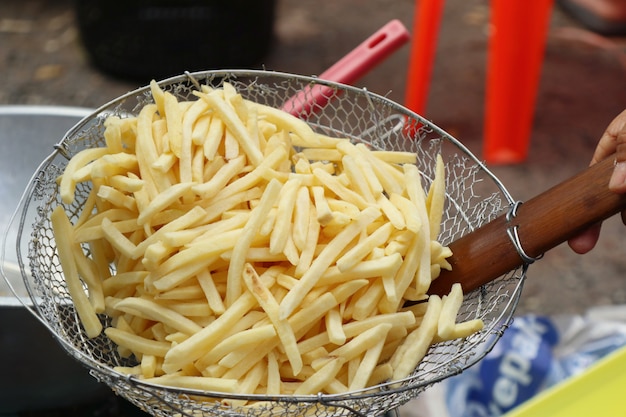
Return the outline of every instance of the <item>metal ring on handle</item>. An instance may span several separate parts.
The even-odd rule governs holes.
[[[525,264],[531,264],[543,257],[543,253],[537,257],[533,257],[527,254],[524,250],[522,246],[518,231],[520,225],[515,225],[507,228],[507,234],[516,250],[521,258]],[[507,212],[506,217],[507,222],[510,222],[516,217],[518,208],[524,203],[520,201],[516,201],[511,207],[509,211]]]

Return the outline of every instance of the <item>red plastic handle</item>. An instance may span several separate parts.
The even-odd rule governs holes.
[[[352,84],[405,43],[410,39],[409,32],[399,20],[392,20],[385,25],[337,62],[318,76],[322,79],[347,84]],[[325,106],[334,93],[333,88],[317,85],[306,88],[287,101],[283,106],[284,110],[303,119],[312,112],[316,106]]]

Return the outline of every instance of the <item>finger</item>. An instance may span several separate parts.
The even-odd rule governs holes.
[[[592,165],[609,157],[616,153],[615,158],[619,157],[618,161],[626,161],[626,110],[625,110],[614,118],[600,138],[592,159],[591,164]]]
[[[621,193],[626,192],[626,110],[624,110],[609,124],[599,141],[591,161],[590,166],[612,156],[615,161],[615,166],[609,184],[609,189],[615,192]],[[601,222],[578,235],[568,240],[568,244],[573,251],[580,254],[584,254],[593,249],[597,242],[600,234]],[[622,220],[626,225],[626,212],[622,212]]]
[[[621,192],[626,192],[626,162],[616,162],[614,169],[609,182],[609,190],[620,193]]]
[[[598,223],[580,234],[568,240],[568,244],[573,251],[579,254],[584,254],[592,250],[595,246],[598,240],[600,233],[601,227],[601,223]]]

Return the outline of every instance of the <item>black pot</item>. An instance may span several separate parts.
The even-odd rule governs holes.
[[[106,73],[143,82],[181,74],[185,71],[254,67],[259,64],[269,51],[273,38],[273,29],[275,17],[275,0],[203,0],[128,0],[122,4],[105,0],[77,0],[75,4],[77,22],[82,41],[93,64]]]

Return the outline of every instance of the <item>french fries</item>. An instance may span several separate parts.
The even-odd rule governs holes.
[[[120,356],[135,356],[137,367],[117,369],[154,383],[227,392],[302,395],[358,390],[389,379],[400,380],[409,376],[434,342],[469,336],[483,327],[480,319],[457,323],[456,319],[463,295],[458,285],[444,298],[426,296],[430,284],[442,269],[449,269],[450,250],[437,241],[445,200],[445,173],[442,158],[437,161],[436,177],[430,189],[424,191],[413,153],[371,151],[364,145],[315,133],[307,123],[281,111],[243,99],[229,83],[222,88],[196,91],[197,100],[180,101],[153,82],[150,86],[155,103],[144,106],[136,117],[110,117],[105,124],[105,147],[79,152],[68,164],[58,183],[63,204],[72,204],[77,183],[91,181],[91,194],[80,217],[73,225],[61,205],[51,214],[58,252],[68,288],[88,338],[103,332],[117,344]],[[104,329],[97,317],[102,311],[111,318],[111,326]],[[406,300],[429,300],[424,304],[404,308]]]

